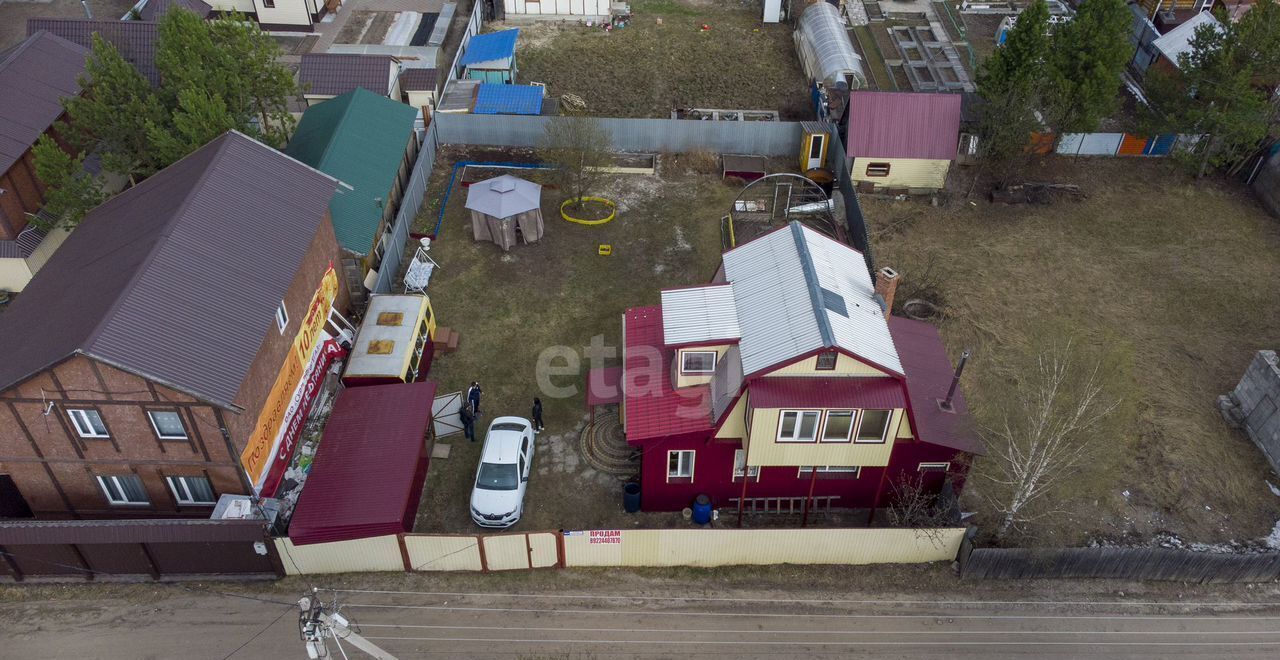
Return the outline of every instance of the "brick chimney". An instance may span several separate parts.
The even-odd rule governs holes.
[[[881,296],[884,300],[884,313],[887,320],[892,311],[894,299],[899,280],[899,274],[894,270],[888,267],[883,267],[878,271],[875,286],[875,293]]]

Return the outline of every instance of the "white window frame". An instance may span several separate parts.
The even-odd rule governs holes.
[[[200,476],[166,476],[166,481],[177,502],[182,505],[212,505],[216,504],[216,492],[214,500],[206,501],[199,501],[194,499],[193,492],[188,484],[186,480],[191,479],[204,479],[209,485],[212,493],[212,485],[206,477]]]
[[[917,467],[917,472],[948,472],[950,468],[950,462],[920,462]]]
[[[800,466],[797,474],[797,478],[801,478],[810,476],[810,472],[815,470],[819,474],[852,474],[854,478],[859,478],[860,474],[861,466],[815,466]]]
[[[889,434],[889,430],[892,426],[894,411],[893,409],[871,409],[871,410],[878,411],[884,411],[888,413],[884,427],[878,439],[861,439],[862,426],[865,422],[867,410],[861,410],[859,413],[857,423],[853,430],[852,437],[854,443],[867,444],[882,444],[886,442]]]
[[[146,413],[148,418],[157,437],[163,440],[188,440],[189,436],[185,425],[179,412],[171,410],[147,410]],[[164,413],[177,415],[179,423],[183,428],[182,435],[166,435],[160,430],[158,425],[155,420],[155,414]]]
[[[746,449],[735,449],[734,460],[731,476],[733,480],[744,478],[752,479],[758,482],[760,478],[760,466],[746,466]]]
[[[718,355],[717,351],[680,351],[680,373],[683,375],[707,375],[714,374],[717,363]],[[692,355],[711,355],[711,365],[709,369],[705,370],[692,370],[686,368],[686,358]]]
[[[113,505],[144,506],[151,504],[149,499],[139,502],[132,501],[127,499],[116,499],[112,494],[110,489],[107,485],[107,480],[109,480],[122,496],[127,498],[126,492],[119,480],[121,476],[126,477],[137,477],[137,475],[94,475],[108,502]],[[145,484],[143,484],[143,491],[145,496]]]
[[[854,431],[858,428],[859,415],[858,410],[848,409],[835,409],[825,411],[822,422],[822,426],[818,435],[818,442],[822,443],[845,444],[850,442],[853,436]],[[850,423],[848,431],[842,439],[828,439],[826,436],[827,427],[832,413],[842,414],[848,413],[850,417]]]
[[[820,436],[822,416],[822,410],[816,410],[788,409],[779,411],[778,424],[776,434],[776,442],[781,443],[811,444],[816,443]],[[813,415],[815,419],[813,425],[813,438],[803,439],[798,435],[803,425],[802,421],[806,415]],[[784,421],[787,414],[793,414],[797,415],[792,435],[788,437],[783,436]]]
[[[67,409],[66,412],[79,436],[83,438],[106,438],[110,437],[109,431],[99,411],[92,409]],[[89,414],[95,417],[104,430],[100,434],[90,420]]]
[[[275,313],[275,318],[280,334],[284,334],[284,333],[288,326],[289,318],[285,302],[281,300]]]
[[[671,450],[667,452],[667,461],[666,465],[667,477],[667,481],[674,479],[688,479],[692,482],[694,476],[696,457],[696,450]],[[671,461],[673,453],[680,455],[679,461],[677,465],[677,473],[673,474],[671,470]],[[687,465],[688,473],[687,475],[679,473],[685,465],[684,455],[688,455]]]

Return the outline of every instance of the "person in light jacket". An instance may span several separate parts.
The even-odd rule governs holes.
[[[482,390],[478,381],[473,381],[467,392],[467,401],[471,404],[474,416],[481,416],[481,398]]]

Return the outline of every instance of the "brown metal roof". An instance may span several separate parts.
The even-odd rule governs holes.
[[[148,21],[153,21],[157,20],[171,9],[176,7],[192,11],[202,18],[206,18],[213,11],[211,6],[202,0],[148,0],[139,13],[141,20]]]
[[[264,521],[246,520],[104,520],[100,521],[0,521],[0,545],[107,544],[130,543],[209,542],[257,541],[264,539]]]
[[[80,89],[77,79],[84,69],[89,50],[44,31],[33,34],[0,58],[0,174],[8,170],[63,113],[62,98],[79,95]]]
[[[5,358],[0,361],[0,391],[73,354],[81,353],[226,408],[238,407],[237,394],[267,333],[276,333],[274,315],[316,233],[337,185],[335,180],[239,133],[228,133],[91,211],[0,319],[0,346],[5,346]]]
[[[437,91],[439,78],[438,70],[434,68],[405,68],[399,76],[400,86],[403,91]]]
[[[97,33],[116,48],[124,59],[135,67],[153,85],[158,85],[159,75],[155,65],[155,51],[158,38],[158,24],[151,21],[128,21],[69,18],[32,18],[27,21],[27,35],[44,30],[86,48],[91,48],[92,34]]]
[[[342,95],[359,87],[385,97],[390,89],[391,67],[395,60],[392,56],[351,54],[315,53],[302,55],[299,71],[299,82],[303,84],[307,95],[334,96]]]

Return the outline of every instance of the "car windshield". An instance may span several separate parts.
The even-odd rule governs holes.
[[[477,478],[476,487],[485,490],[515,490],[518,485],[518,475],[516,465],[510,464],[482,463]]]
[[[522,431],[526,429],[525,425],[517,423],[495,423],[490,428],[491,431]]]

